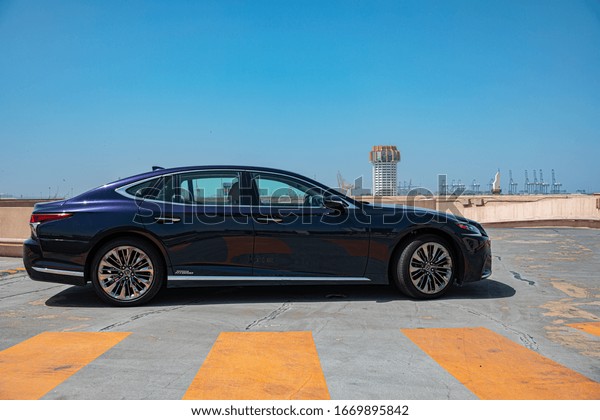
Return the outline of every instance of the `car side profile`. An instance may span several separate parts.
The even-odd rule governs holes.
[[[117,306],[139,305],[149,301],[168,285],[183,281],[205,286],[217,285],[320,284],[395,284],[401,292],[412,298],[427,299],[441,297],[456,283],[460,284],[479,280],[491,275],[491,243],[486,231],[477,222],[453,215],[409,206],[380,206],[354,200],[312,179],[283,170],[245,166],[200,166],[155,170],[110,183],[67,200],[36,204],[30,220],[32,236],[24,242],[24,263],[30,277],[35,280],[83,286],[90,281],[101,300]]]

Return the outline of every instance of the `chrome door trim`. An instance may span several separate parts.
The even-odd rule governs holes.
[[[356,282],[360,281],[371,282],[371,279],[364,277],[326,277],[320,276],[316,277],[304,276],[300,277],[288,276],[209,276],[171,275],[167,277],[169,281],[189,280],[196,281],[324,281],[347,282]]]

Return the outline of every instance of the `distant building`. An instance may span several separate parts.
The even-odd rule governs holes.
[[[369,189],[363,188],[363,182],[362,184],[363,179],[361,175],[360,177],[355,180],[354,188],[351,189],[350,194],[353,196],[364,196],[371,195],[371,190]]]
[[[395,146],[373,146],[369,159],[373,166],[373,195],[378,196],[395,196],[398,194],[397,185],[397,165],[400,161],[400,153]]]

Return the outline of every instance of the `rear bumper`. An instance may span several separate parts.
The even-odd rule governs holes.
[[[72,285],[84,286],[87,282],[84,275],[84,267],[70,264],[61,263],[49,260],[44,260],[42,251],[38,242],[30,238],[23,243],[23,262],[29,276],[32,280]]]

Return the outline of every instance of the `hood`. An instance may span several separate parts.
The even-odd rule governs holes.
[[[476,223],[472,220],[464,217],[453,213],[448,213],[435,210],[427,208],[407,205],[401,204],[382,204],[375,206],[369,203],[370,204],[366,204],[375,211],[381,211],[385,213],[389,213],[396,212],[399,210],[406,212],[412,212],[417,213],[423,215],[429,215],[433,216],[437,218],[443,218],[453,220],[459,222],[472,223]]]

